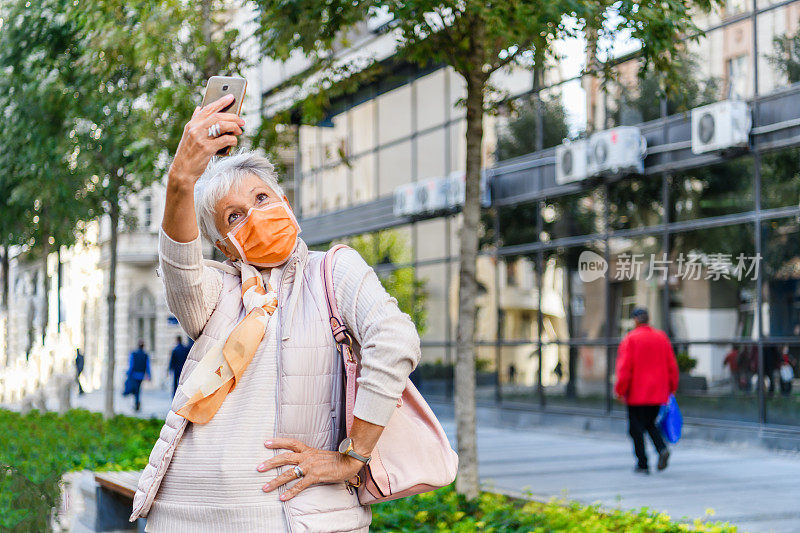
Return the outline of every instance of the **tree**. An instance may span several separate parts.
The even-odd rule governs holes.
[[[636,83],[632,85],[618,81],[612,82],[619,96],[612,114],[612,122],[616,125],[631,125],[656,119],[661,117],[661,102],[665,94],[663,87],[663,74],[655,71],[653,66],[640,66],[639,75]],[[720,80],[716,78],[700,79],[697,75],[700,70],[697,58],[684,51],[680,51],[675,56],[673,68],[683,81],[679,87],[671,92],[667,100],[667,115],[671,115],[714,102],[720,97]]]
[[[91,11],[76,5],[69,13],[83,30],[79,44],[87,52],[74,64],[82,74],[76,83],[76,92],[82,96],[71,135],[74,140],[74,149],[93,177],[93,184],[100,196],[110,224],[109,255],[107,361],[104,414],[113,415],[116,340],[115,328],[117,252],[120,220],[125,199],[152,183],[165,172],[169,155],[176,149],[185,123],[191,115],[193,106],[199,104],[199,87],[210,74],[234,74],[243,61],[236,51],[239,31],[225,27],[226,2],[203,0],[201,6],[176,0],[102,0],[95,3]]]
[[[526,98],[518,107],[503,128],[499,128],[497,144],[496,156],[499,161],[528,154],[537,151],[537,139],[539,116],[537,109],[536,98]],[[556,98],[541,101],[542,141],[540,149],[561,144],[569,135],[565,111],[560,99]]]
[[[99,0],[88,6],[69,0],[43,0],[32,5],[24,0],[14,0],[2,8],[5,25],[0,33],[0,65],[5,75],[0,80],[3,113],[0,164],[0,189],[10,193],[1,201],[19,211],[5,210],[0,215],[2,245],[22,243],[38,252],[45,263],[53,246],[72,244],[75,240],[77,223],[108,214],[109,224],[108,338],[105,415],[114,415],[116,275],[119,226],[127,200],[162,175],[182,133],[183,126],[200,99],[200,86],[209,75],[235,73],[242,61],[237,30],[227,28],[229,3],[222,0],[202,0],[201,6],[179,0]]]
[[[773,41],[773,54],[767,56],[767,60],[783,74],[785,75],[789,83],[795,83],[800,81],[800,32],[796,32],[792,35],[784,34],[775,37]]]
[[[400,310],[409,315],[414,323],[420,335],[424,334],[426,327],[427,310],[426,306],[427,296],[425,280],[416,279],[413,267],[394,267],[395,264],[407,263],[411,261],[410,247],[398,232],[393,230],[386,230],[355,237],[349,240],[349,245],[360,253],[367,263],[373,266],[387,292],[396,299]]]
[[[0,145],[4,210],[0,216],[0,224],[3,228],[5,292],[7,298],[7,265],[10,244],[23,244],[28,257],[41,261],[43,286],[41,305],[42,315],[41,337],[43,343],[48,330],[49,314],[50,279],[47,273],[47,265],[51,250],[74,243],[77,234],[73,230],[78,220],[91,218],[94,214],[94,205],[75,192],[82,190],[86,178],[70,162],[68,140],[64,133],[68,129],[69,113],[73,98],[70,88],[73,73],[69,66],[79,54],[78,48],[69,46],[76,38],[77,26],[65,17],[56,15],[63,12],[70,3],[65,0],[43,0],[34,10],[29,3],[20,0],[3,5],[2,16],[8,23],[0,34],[0,69],[7,74],[0,79],[0,105],[4,115]]]
[[[270,58],[285,60],[293,53],[302,52],[313,62],[308,74],[329,68],[340,58],[334,52],[346,46],[349,30],[380,11],[391,17],[390,31],[397,37],[398,55],[416,64],[440,63],[452,67],[465,80],[466,134],[466,191],[460,236],[459,295],[455,402],[460,469],[456,484],[458,492],[472,498],[478,495],[476,430],[475,425],[475,338],[476,259],[479,241],[480,205],[480,183],[484,113],[494,103],[489,98],[492,74],[512,64],[541,67],[553,51],[551,45],[557,38],[578,33],[600,33],[611,40],[624,30],[641,43],[643,61],[665,75],[665,87],[675,87],[681,81],[672,68],[671,57],[685,37],[696,30],[690,15],[691,8],[710,9],[714,0],[688,0],[655,4],[626,0],[613,3],[601,0],[583,0],[567,4],[539,1],[521,2],[508,0],[489,2],[466,0],[460,2],[438,1],[384,1],[356,2],[341,0],[299,0],[289,3],[279,0],[254,0],[259,9],[260,39],[263,53]],[[319,87],[316,96],[325,91]]]

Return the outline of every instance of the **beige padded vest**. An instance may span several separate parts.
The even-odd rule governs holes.
[[[276,360],[278,368],[276,437],[292,437],[318,449],[336,450],[342,437],[342,380],[341,359],[338,355],[329,325],[320,266],[324,256],[323,252],[309,252],[304,242],[299,240],[294,252],[286,263],[277,268],[280,272],[278,319],[277,330],[280,336]],[[341,483],[311,486],[283,505],[290,532],[338,532],[359,530],[368,526],[372,520],[369,506],[360,506],[357,495]],[[139,480],[130,521],[146,517],[188,421],[175,413],[188,399],[179,387],[147,465]],[[241,298],[241,280],[232,264],[227,260],[223,269],[223,286],[219,301],[202,332],[193,345],[179,379],[182,384],[208,348],[228,335],[245,314]],[[292,487],[291,482],[278,491]],[[284,472],[288,467],[281,467],[278,472]]]

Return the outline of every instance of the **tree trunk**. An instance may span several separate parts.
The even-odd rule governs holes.
[[[57,304],[57,330],[60,334],[63,319],[62,312],[61,300],[63,281],[63,265],[60,251],[61,249],[59,245],[56,252],[57,254],[57,292],[56,296]]]
[[[9,305],[10,281],[9,277],[10,275],[10,268],[9,247],[7,244],[3,246],[2,269],[3,282],[2,289],[2,310],[7,312]]]
[[[10,268],[9,247],[7,244],[3,246],[2,267],[2,307],[0,309],[6,318],[6,324],[3,342],[4,366],[8,366],[10,359],[9,351],[10,345],[10,323],[8,310],[9,308],[10,278]]]
[[[202,31],[204,42],[209,44],[206,48],[207,55],[206,55],[203,67],[203,71],[205,79],[215,75],[221,75],[219,61],[211,44],[214,40],[212,21],[212,4],[211,0],[202,0],[201,5],[202,18],[203,22]]]
[[[49,303],[50,281],[48,273],[48,259],[51,247],[49,240],[49,235],[45,232],[44,234],[42,250],[42,285],[43,289],[42,294],[42,317],[41,332],[42,344],[45,343],[49,318]]]
[[[572,305],[573,293],[573,282],[572,278],[573,270],[570,263],[564,264],[565,278],[565,290],[568,336],[569,339],[574,339],[576,336]],[[565,393],[566,397],[571,399],[577,397],[577,387],[578,373],[577,368],[578,359],[577,346],[570,344],[568,347],[568,380]]]
[[[114,416],[114,390],[115,368],[115,306],[116,296],[115,292],[116,280],[119,213],[119,205],[118,198],[114,198],[109,209],[110,229],[109,252],[110,256],[109,269],[109,279],[107,299],[108,307],[107,352],[107,369],[105,395],[104,417],[109,418]]]
[[[459,306],[455,376],[455,407],[459,460],[459,472],[456,481],[457,492],[469,498],[477,498],[479,491],[477,452],[475,388],[476,382],[474,333],[475,329],[476,305],[475,300],[477,291],[476,266],[480,217],[480,181],[482,165],[483,111],[483,94],[486,80],[478,73],[467,77],[466,118],[467,122],[466,137],[466,187],[463,211],[463,223],[460,232],[459,283]]]

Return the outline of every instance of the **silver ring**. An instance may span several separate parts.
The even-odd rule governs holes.
[[[208,136],[211,137],[218,137],[220,134],[220,128],[218,123],[214,124],[208,128]]]
[[[295,466],[294,467],[294,471],[298,479],[304,477],[304,474],[301,468],[297,465]]]

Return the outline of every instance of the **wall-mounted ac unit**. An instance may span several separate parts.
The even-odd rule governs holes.
[[[446,204],[446,191],[443,191],[439,182],[443,180],[434,178],[430,179],[422,180],[416,183],[416,205],[418,213],[428,213],[437,211],[444,208]]]
[[[587,154],[588,142],[583,139],[565,143],[556,147],[556,184],[563,184],[582,180],[587,177]]]
[[[466,194],[466,178],[465,171],[452,171],[445,179],[449,182],[448,193],[448,208],[454,208],[463,206]],[[480,205],[488,208],[491,204],[491,198],[489,181],[486,172],[486,168],[481,172],[480,185]]]
[[[749,135],[751,127],[751,115],[749,107],[746,102],[734,100],[728,100],[696,108],[691,110],[691,152],[697,154],[747,146],[749,142]]]
[[[465,173],[461,171],[455,171],[446,176],[427,179],[412,183],[401,185],[395,188],[393,210],[394,216],[404,216],[428,214],[444,211],[453,211],[463,206],[465,195]],[[481,205],[487,208],[490,204],[490,196],[486,177],[482,174],[481,181]]]
[[[626,174],[642,174],[644,170],[644,160],[646,153],[646,141],[638,127],[630,126],[622,126],[593,134],[589,140],[588,175],[593,176],[599,175],[604,176],[618,176]]]
[[[411,184],[399,185],[394,192],[394,197],[393,214],[396,216],[406,216],[411,215],[417,212],[417,203],[416,184]]]

